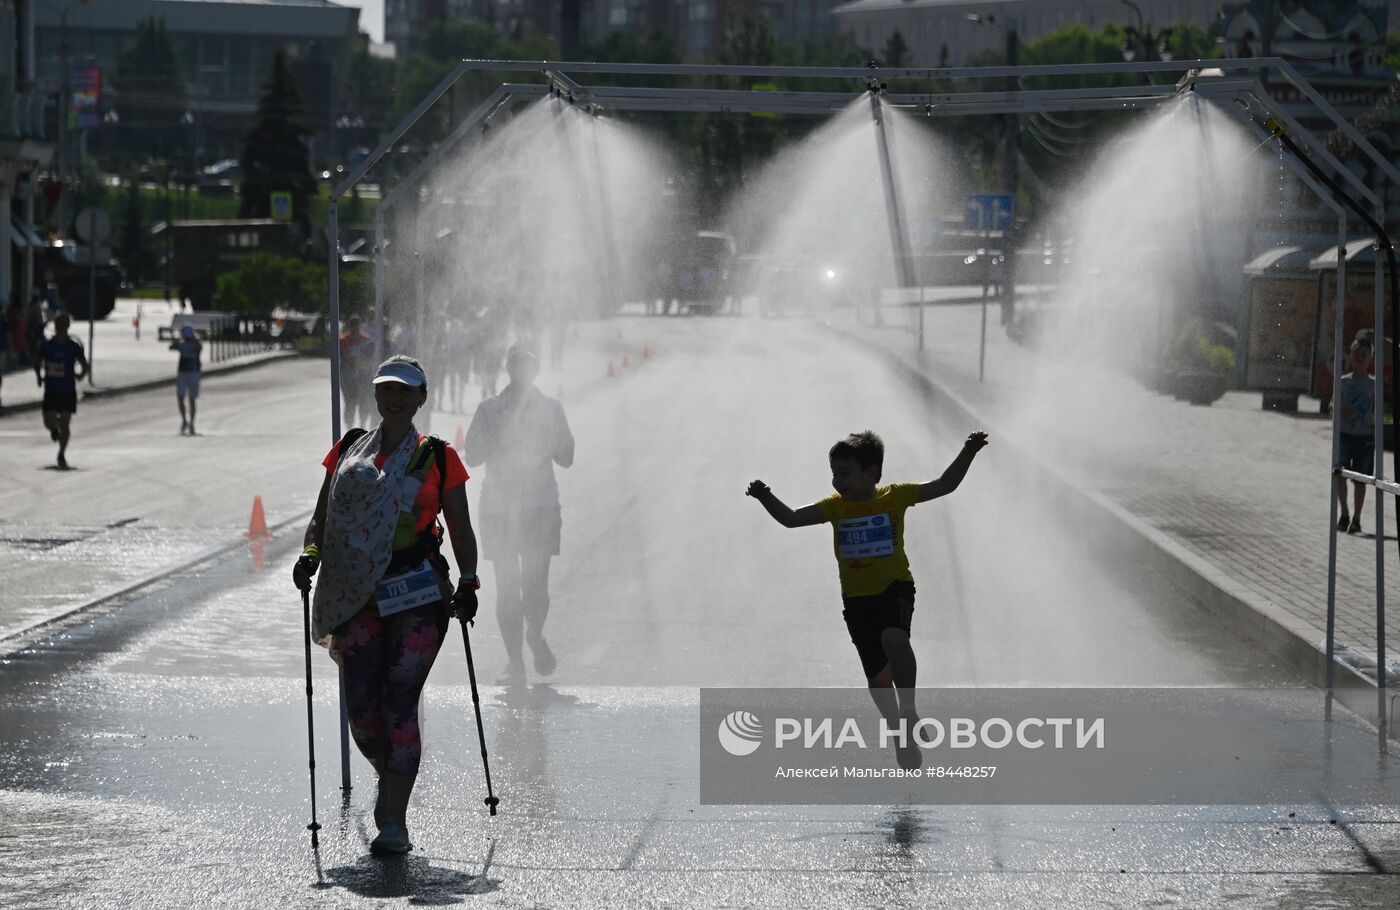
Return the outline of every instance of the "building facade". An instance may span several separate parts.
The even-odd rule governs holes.
[[[100,69],[104,83],[110,83],[117,73],[121,56],[134,42],[138,22],[152,18],[163,19],[186,83],[188,112],[171,112],[188,123],[200,162],[237,156],[277,50],[286,53],[301,91],[307,125],[318,144],[328,141],[335,128],[341,86],[358,36],[359,9],[322,0],[103,0],[91,3],[68,2],[35,6],[35,53],[38,78],[54,93],[63,82],[64,58],[71,69]],[[110,121],[113,109],[120,119],[120,96],[102,99],[101,109]]]
[[[910,66],[962,66],[979,53],[1004,50],[1007,31],[1013,27],[1021,44],[1033,41],[1067,25],[1082,25],[1095,31],[1107,23],[1155,29],[1187,22],[1209,31],[1221,12],[1219,0],[1136,0],[1131,6],[1121,0],[980,0],[856,0],[836,6],[832,12],[842,31],[850,33],[859,44],[878,51],[898,31],[909,48]]]
[[[34,197],[38,171],[52,158],[54,143],[46,133],[44,117],[45,94],[35,78],[34,16],[36,5],[32,0],[11,0],[0,4],[0,310],[7,309],[12,302],[26,303],[35,281],[35,245],[38,240],[33,231]],[[5,342],[0,338],[0,352]]]
[[[1400,83],[1395,72],[1385,68],[1386,34],[1392,23],[1392,0],[1311,0],[1285,10],[1267,0],[1225,4],[1222,11],[1222,53],[1234,57],[1277,56],[1287,59],[1340,114],[1359,129],[1376,150],[1392,162],[1400,161]],[[1318,115],[1316,106],[1282,78],[1265,73],[1265,87],[1304,126],[1329,143],[1342,160],[1375,190],[1385,204],[1387,228],[1392,234],[1400,223],[1400,191],[1382,176],[1377,165],[1334,134],[1334,124]],[[1335,216],[1298,181],[1293,182],[1281,228],[1287,235],[1280,240],[1310,238],[1319,246],[1335,238]]]

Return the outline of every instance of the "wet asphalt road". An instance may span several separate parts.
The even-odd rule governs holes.
[[[505,662],[490,614],[491,573],[474,641],[501,815],[487,818],[460,639],[454,632],[424,695],[425,760],[410,819],[417,850],[403,861],[369,858],[371,787],[365,762],[352,759],[356,788],[341,801],[332,664],[318,652],[316,716],[321,852],[310,851],[300,603],[285,578],[299,533],[280,535],[258,573],[244,551],[179,573],[147,592],[8,656],[0,665],[0,905],[19,907],[246,907],[462,904],[517,906],[1385,906],[1399,890],[1400,814],[1388,807],[928,807],[709,807],[698,804],[696,741],[697,686],[859,686],[859,667],[841,622],[827,530],[784,531],[742,492],[758,476],[795,507],[827,493],[826,447],[849,430],[873,427],[887,438],[887,480],[936,477],[972,427],[950,426],[878,359],[802,322],[692,319],[623,322],[628,336],[657,356],[564,401],[579,444],[576,467],[561,474],[565,550],[555,564],[550,634],[560,665],[551,680],[514,692],[490,685]],[[1293,686],[1300,682],[1117,551],[1087,551],[1035,492],[1009,482],[993,441],[956,495],[910,513],[907,544],[920,591],[913,632],[922,685]],[[257,490],[289,516],[310,503],[325,446],[323,365],[295,362],[241,374],[226,432],[191,441],[155,432],[173,411],[165,393],[140,394],[85,408],[79,417],[96,453],[105,428],[150,473],[139,489],[94,477],[12,473],[20,447],[4,437],[5,504],[22,503],[21,533],[37,540],[77,525],[100,527],[140,505],[148,539],[125,526],[97,533],[149,563],[172,558],[168,540],[185,533],[226,540]],[[16,594],[72,602],[58,565],[80,540],[45,551],[43,573],[7,550],[6,576],[43,581]],[[436,415],[433,430],[449,437],[461,417]],[[61,491],[45,483],[76,478],[93,487]],[[103,559],[78,548],[70,570]]]

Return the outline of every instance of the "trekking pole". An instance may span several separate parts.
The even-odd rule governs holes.
[[[469,676],[471,691],[483,762],[483,768],[488,794],[484,801],[492,817],[496,815],[499,799],[494,796],[489,768],[489,762],[480,707],[479,696],[468,630],[468,621],[463,620],[461,624]]]
[[[317,821],[316,802],[316,784],[314,746],[314,727],[312,697],[313,685],[311,654],[312,643],[311,634],[310,599],[309,590],[303,590],[306,683],[308,726],[310,793],[312,820],[307,827],[311,832],[311,841],[313,849],[320,847],[318,833],[321,827]]]

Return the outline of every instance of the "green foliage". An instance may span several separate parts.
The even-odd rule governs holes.
[[[279,50],[274,59],[271,73],[259,103],[256,123],[247,137],[240,161],[242,176],[239,218],[271,218],[271,193],[275,191],[290,192],[292,197],[292,219],[302,226],[303,236],[310,236],[309,202],[318,190],[310,165],[308,148],[304,138],[307,131],[301,124],[302,104],[296,84],[284,54]]]
[[[126,277],[134,284],[140,284],[156,269],[145,224],[145,207],[137,176],[126,177],[126,188],[123,196],[121,219],[113,219],[113,223],[120,225],[116,253]]]
[[[529,60],[559,59],[559,50],[551,39],[528,32],[512,40],[503,40],[491,24],[474,20],[454,20],[434,23],[427,29],[419,53],[409,60],[399,74],[398,117],[406,114],[445,77],[462,58],[482,59]],[[424,116],[409,134],[414,142],[427,143],[435,141],[447,133],[449,117],[463,115],[504,81],[501,73],[471,72],[462,75],[445,98]],[[507,78],[513,82],[539,82],[539,74],[513,73]]]
[[[244,259],[236,270],[221,275],[217,281],[212,304],[216,310],[249,314],[266,314],[279,307],[305,312],[323,312],[328,306],[327,276],[324,268],[300,260],[257,252]]]
[[[1384,66],[1393,71],[1400,72],[1400,32],[1392,32],[1386,35],[1386,55],[1384,59]]]
[[[889,68],[896,69],[908,66],[910,62],[909,47],[901,33],[896,29],[886,42],[881,52],[882,65]]]
[[[373,303],[373,269],[367,264],[358,264],[352,267],[342,266],[339,275],[339,290],[341,317],[343,321],[356,314],[366,320],[372,315]]]
[[[1019,117],[1017,143],[1021,166],[1022,201],[1032,201],[1031,215],[1038,205],[1053,205],[1056,199],[1047,197],[1073,180],[1113,136],[1134,121],[1135,113],[1091,112],[1037,113]],[[1146,50],[1157,60],[1164,44],[1174,59],[1208,59],[1220,56],[1213,37],[1195,25],[1182,23],[1152,34],[1150,42],[1113,22],[1095,30],[1079,24],[1065,26],[1019,47],[1018,62],[1023,65],[1049,65],[1091,63],[1123,63],[1125,45],[1136,52],[1136,60],[1143,60]],[[980,183],[988,188],[1000,186],[1005,154],[1004,132],[1006,121],[1003,117],[973,117],[958,120],[955,135]],[[1175,80],[1176,74],[1120,74],[1024,77],[1018,84],[1025,90],[1067,89],[1125,86]],[[1005,89],[1004,79],[969,80],[960,90],[996,91]],[[969,66],[1003,65],[1006,53],[991,50],[972,57]]]
[[[140,162],[154,159],[189,164],[190,148],[181,122],[187,106],[186,86],[173,45],[168,36],[164,19],[152,17],[137,24],[135,41],[120,57],[112,88],[113,104],[120,118],[118,125],[120,156],[129,162]]]
[[[1167,353],[1167,361],[1177,368],[1187,370],[1205,370],[1231,376],[1235,368],[1235,357],[1229,346],[1214,343],[1204,321],[1199,317],[1191,317],[1184,322],[1177,336],[1171,344]]]

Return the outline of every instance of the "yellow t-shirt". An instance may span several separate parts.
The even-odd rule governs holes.
[[[867,596],[881,593],[894,581],[913,581],[903,543],[905,510],[917,503],[919,484],[901,483],[878,487],[873,498],[865,501],[851,501],[834,494],[816,503],[826,520],[834,525],[834,549],[838,563],[842,592],[845,597]]]

